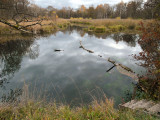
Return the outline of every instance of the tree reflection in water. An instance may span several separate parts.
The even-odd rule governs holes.
[[[85,34],[86,33],[90,36],[95,36],[96,38],[100,38],[105,39],[109,37],[113,38],[116,42],[118,45],[118,42],[122,41],[126,43],[127,43],[128,46],[135,47],[136,45],[136,43],[139,37],[139,35],[135,34],[118,33],[114,34],[106,33],[98,34],[92,31],[91,32],[89,31],[85,31],[84,32],[83,27],[79,26],[76,26],[72,25],[74,26],[69,26],[68,29],[67,29],[64,31],[61,32],[69,31],[70,35],[75,29],[81,36],[82,38]]]
[[[35,59],[37,58],[39,54],[39,50],[38,45],[32,45],[34,41],[33,38],[30,38],[30,40],[18,40],[10,41],[2,43],[0,43],[0,86],[4,91],[5,87],[5,84],[9,83],[9,81],[14,75],[21,67],[21,65],[22,59],[24,55],[28,55],[30,58],[31,59]],[[19,97],[17,96],[21,95],[22,91],[21,89],[18,89],[14,90],[10,90],[10,91],[7,96],[5,93],[2,97],[2,101],[5,102],[11,101],[15,101],[16,97]]]
[[[116,42],[118,45],[118,42],[122,41],[126,43],[127,43],[128,46],[135,47],[136,45],[136,41],[139,37],[135,34],[115,34],[113,35],[112,36],[112,37]]]

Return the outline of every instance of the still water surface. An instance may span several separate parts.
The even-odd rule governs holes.
[[[7,80],[1,87],[1,95],[9,89],[22,88],[24,85],[24,83],[28,85],[30,93],[34,95],[34,97],[45,97],[46,100],[56,100],[60,102],[67,103],[73,105],[84,104],[92,101],[94,96],[100,99],[104,94],[110,98],[114,98],[116,105],[118,105],[121,101],[123,96],[125,96],[124,92],[128,90],[132,91],[132,83],[134,80],[130,77],[122,74],[115,68],[108,73],[105,71],[114,66],[106,60],[110,58],[130,68],[137,73],[139,73],[143,69],[136,65],[134,60],[131,54],[136,54],[141,51],[141,47],[137,44],[138,35],[119,34],[105,35],[95,35],[88,33],[84,33],[78,30],[70,30],[66,31],[60,31],[52,35],[44,37],[30,38],[17,38],[16,40],[3,43],[0,44],[0,79]],[[95,52],[91,54],[87,52],[80,48],[80,39],[84,47]],[[55,49],[65,50],[60,52],[55,52]],[[98,55],[102,55],[104,57],[99,57]]]

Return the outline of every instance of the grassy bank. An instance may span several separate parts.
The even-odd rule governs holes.
[[[49,33],[51,33],[55,31],[67,29],[68,25],[73,24],[78,26],[85,27],[84,30],[85,31],[99,33],[114,33],[119,32],[134,33],[138,33],[140,28],[139,24],[141,21],[145,23],[147,23],[151,21],[152,20],[146,20],[136,19],[138,20],[130,19],[81,19],[60,19],[60,18],[55,21],[48,20],[44,20],[42,23],[42,26],[38,25],[33,26],[29,28],[32,32],[33,31],[38,34]],[[21,32],[1,23],[0,24],[0,35],[5,34],[20,34]],[[23,25],[28,25],[25,23],[20,23]]]
[[[64,19],[57,19],[56,21],[46,20],[45,20],[41,23],[41,27],[40,25],[36,25],[29,28],[29,30],[34,32],[35,33],[40,34],[47,33],[51,33],[56,31],[65,29],[70,24],[69,21],[68,21]],[[11,27],[9,27],[9,26],[2,23],[0,23],[0,35],[4,35],[5,34],[9,35],[14,34],[20,34],[21,32]],[[21,25],[29,25],[26,23],[21,23]],[[10,22],[12,23],[11,20]],[[31,22],[30,24],[32,24]]]
[[[128,111],[130,110],[124,111],[118,110],[113,108],[113,101],[111,100],[106,99],[105,101],[97,102],[98,101],[93,101],[90,105],[78,107],[71,107],[67,105],[58,105],[54,103],[48,103],[46,104],[42,102],[25,102],[15,106],[16,105],[10,105],[12,104],[1,106],[0,109],[0,119],[3,120],[49,120],[158,120],[158,118],[142,113],[135,111]]]
[[[80,25],[86,27],[84,30],[87,31],[91,31],[97,33],[112,33],[119,32],[134,33],[138,33],[139,31],[140,26],[139,23],[142,22],[147,23],[151,21],[151,20],[132,19],[71,19],[69,20],[71,24],[75,24]]]

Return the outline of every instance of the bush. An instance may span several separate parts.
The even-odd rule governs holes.
[[[103,27],[96,27],[95,30],[96,33],[102,33],[106,32],[106,27],[102,26]]]
[[[88,29],[92,31],[95,29],[95,26],[90,26]]]
[[[81,20],[83,20],[83,18],[81,17],[78,18]]]
[[[45,26],[40,29],[39,30],[40,33],[50,33],[54,31],[55,31],[56,27],[52,26]]]
[[[117,25],[113,26],[109,26],[109,29],[113,32],[117,32],[125,30],[125,27],[122,25]]]
[[[135,29],[135,24],[132,24],[128,26],[128,29],[133,30]]]
[[[63,25],[62,24],[58,24],[59,29],[60,28],[63,28]]]
[[[136,26],[135,28],[136,30],[140,30],[142,28],[140,26]]]
[[[88,30],[88,28],[83,28],[83,29],[86,33]]]
[[[143,25],[145,24],[141,22],[141,29],[142,35],[141,39],[138,39],[138,42],[142,49],[142,52],[139,53],[139,55],[136,55],[134,56],[136,60],[144,61],[139,64],[139,65],[145,67],[147,71],[145,75],[141,76],[139,76],[139,85],[146,94],[148,94],[149,98],[151,98],[155,100],[160,100],[160,48],[159,50],[160,46],[160,25],[159,21],[154,21],[150,23],[146,24],[148,25]]]

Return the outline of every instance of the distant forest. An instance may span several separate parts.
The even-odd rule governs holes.
[[[53,6],[55,5],[49,6],[46,8],[42,8],[34,4],[29,2],[29,0],[0,0],[0,19],[11,19],[18,18],[18,16],[24,15],[28,17],[28,16],[32,15],[33,16],[47,18],[49,19],[50,18],[56,17],[68,19],[73,18],[84,18],[101,19],[112,18],[116,18],[118,17],[123,19],[128,18],[139,19],[137,18],[146,19],[151,19],[155,18],[160,15],[160,0],[147,0],[147,2],[145,2],[142,0],[134,0],[127,3],[126,3],[122,1],[119,3],[115,5],[103,4],[101,4],[95,7],[93,6],[87,7],[83,5],[79,6],[81,7],[77,9],[74,9],[70,7],[64,7],[61,9],[55,9]]]

